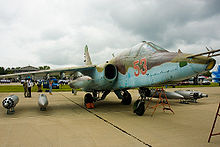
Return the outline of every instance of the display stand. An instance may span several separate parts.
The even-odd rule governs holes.
[[[167,98],[164,88],[163,90],[163,86],[162,88],[156,88],[156,89],[152,96],[149,100],[146,106],[146,110],[148,108],[150,103],[151,103],[152,99],[157,93],[157,92],[159,93],[159,97],[157,101],[157,104],[151,107],[155,109],[154,110],[151,116],[153,116],[153,115],[156,110],[158,106],[162,105],[163,106],[163,110],[165,113],[165,110],[169,110],[170,111],[174,114],[174,112],[171,108],[167,99]],[[164,97],[161,96],[164,95]]]

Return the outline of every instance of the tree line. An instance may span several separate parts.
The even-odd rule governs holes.
[[[17,70],[19,70],[23,67],[14,67],[16,68],[12,67],[13,68],[7,67],[9,68],[0,67],[0,75],[8,74],[12,74]],[[46,70],[50,69],[50,66],[39,66],[38,69],[41,70]]]

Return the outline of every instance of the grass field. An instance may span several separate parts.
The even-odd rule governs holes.
[[[209,85],[183,85],[175,86],[175,88],[183,88],[196,87],[219,87],[219,84],[217,83],[212,83]],[[172,86],[168,86],[168,88],[172,88]]]
[[[0,85],[0,93],[7,92],[23,92],[24,90],[22,85]],[[217,87],[219,86],[218,83],[211,83],[211,85],[185,85],[175,86],[175,88],[183,88],[198,87]],[[57,92],[72,91],[72,89],[68,86],[70,85],[60,85],[60,88],[58,89],[53,89],[52,92]],[[32,92],[37,92],[37,90],[38,90],[36,85],[32,88]],[[44,91],[48,89],[42,88],[43,92]],[[168,88],[172,88],[172,86],[168,86]]]
[[[1,94],[3,92],[24,92],[23,86],[21,85],[0,85],[0,90]],[[56,92],[60,91],[64,92],[62,91],[72,91],[72,89],[68,86],[70,85],[60,85],[60,88],[58,89],[53,89],[52,92]],[[37,92],[38,89],[36,85],[33,87],[32,88],[32,92]],[[43,92],[44,91],[48,89],[42,88]]]

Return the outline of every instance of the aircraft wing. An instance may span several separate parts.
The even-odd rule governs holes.
[[[5,78],[24,77],[22,76],[45,76],[49,74],[50,75],[61,75],[59,74],[64,73],[70,75],[78,71],[83,73],[87,73],[92,72],[92,70],[97,66],[93,65],[87,65],[85,66],[80,66],[74,67],[62,68],[56,69],[44,70],[29,72],[16,73],[12,74],[0,75],[0,79]]]
[[[217,50],[209,50],[209,51],[197,54],[188,56],[187,58],[193,58],[199,56],[208,54],[208,58],[209,57],[219,56],[220,54],[220,53],[216,54],[215,53],[220,51],[220,49],[215,49]]]

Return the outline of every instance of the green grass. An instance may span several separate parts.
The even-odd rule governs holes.
[[[7,92],[24,92],[23,86],[21,85],[0,85],[0,93]],[[61,84],[59,89],[52,89],[52,92],[59,92],[63,91],[61,92],[68,91],[72,91],[72,89],[68,86],[70,85],[62,85],[61,87]],[[33,87],[32,88],[32,92],[37,92],[38,89],[36,85]],[[42,88],[43,92],[44,91],[48,89]]]
[[[23,86],[21,85],[0,85],[0,93],[7,92],[24,92]],[[175,86],[175,88],[183,88],[198,87],[219,87],[219,84],[217,83],[211,83],[211,85],[185,85]],[[52,92],[59,92],[72,91],[72,89],[68,86],[70,85],[63,85],[61,86],[60,84],[60,89],[53,89]],[[37,92],[38,89],[36,85],[32,88],[32,92]],[[43,92],[44,91],[48,89],[42,88]],[[168,86],[168,88],[172,88],[172,86]]]

